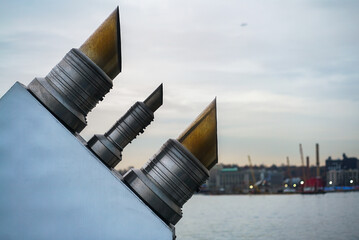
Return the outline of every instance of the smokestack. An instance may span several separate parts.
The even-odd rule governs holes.
[[[292,187],[292,178],[290,166],[289,158],[287,155],[286,159],[287,163],[287,172],[289,180],[290,187]]]
[[[306,181],[306,176],[304,162],[304,157],[303,153],[302,144],[299,144],[300,153],[302,168],[302,173],[303,181]]]
[[[156,154],[140,170],[132,169],[124,175],[124,181],[153,211],[167,223],[172,224],[176,224],[182,216],[182,207],[209,177],[209,169],[218,162],[216,100],[214,100],[184,132],[180,136],[177,140],[172,139],[168,140]]]
[[[309,156],[306,157],[307,171],[307,178],[310,179],[310,167]]]
[[[118,120],[110,129],[110,130],[103,135],[95,135],[88,141],[88,146],[108,168],[113,168],[121,161],[123,148],[139,135],[154,119],[154,112],[163,104],[163,86],[162,84],[143,102],[137,102],[127,111],[125,115]]]
[[[118,7],[79,49],[71,49],[65,56],[51,71],[45,78],[36,78],[27,86],[28,90],[72,132],[81,132],[87,124],[86,119],[87,115],[113,86],[112,81],[117,74],[121,71],[121,49],[120,34],[119,11]]]
[[[316,172],[316,176],[319,177],[320,175],[320,167],[319,152],[319,145],[317,142],[316,147],[316,166],[317,164]]]

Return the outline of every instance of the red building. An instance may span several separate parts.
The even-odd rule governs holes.
[[[324,181],[319,177],[314,177],[309,179],[308,179],[304,182],[303,189],[303,193],[309,193],[307,194],[316,193],[324,193]]]

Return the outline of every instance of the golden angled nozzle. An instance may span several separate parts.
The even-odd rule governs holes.
[[[214,99],[209,105],[197,118],[177,139],[180,143],[188,149],[208,170],[212,168],[218,161],[218,149],[217,132],[217,128],[216,99]]]
[[[81,46],[79,50],[88,57],[99,67],[112,79],[116,77],[121,70],[121,46],[120,31],[119,10],[118,6],[111,14]]]

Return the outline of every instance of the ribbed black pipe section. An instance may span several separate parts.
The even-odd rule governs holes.
[[[104,134],[109,140],[117,146],[122,149],[134,139],[141,133],[143,133],[144,129],[153,121],[154,117],[153,112],[142,102],[136,102],[125,114],[125,115],[120,118],[113,127],[111,127],[109,131]]]
[[[153,121],[154,117],[153,113],[144,103],[140,102],[136,102],[110,129],[110,130],[103,135],[96,135],[91,138],[88,143],[88,147],[95,153],[104,164],[110,168],[114,168],[121,160],[121,153],[124,148],[128,144],[140,134]]]
[[[76,49],[72,49],[50,72],[45,78],[36,78],[29,84],[28,89],[62,122],[73,132],[80,132],[86,125],[86,116],[96,105],[112,87],[112,80],[94,63],[85,55],[80,51]]]
[[[208,171],[191,153],[176,140],[169,139],[162,147],[158,154],[148,161],[142,169],[146,176],[150,177],[154,182],[157,185],[171,197],[180,207],[192,197],[193,193],[198,191],[199,187],[204,183],[209,176]]]
[[[147,163],[141,170],[132,169],[124,175],[124,181],[137,195],[167,223],[176,224],[182,216],[181,208],[192,196],[206,180],[209,176],[209,172],[198,159],[176,140],[170,139],[165,143],[157,154],[151,159]]]

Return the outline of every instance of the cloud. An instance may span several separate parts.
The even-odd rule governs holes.
[[[226,1],[200,0],[167,1],[163,0],[150,1],[142,0],[105,1],[63,1],[59,2],[35,1],[31,4],[17,0],[3,3],[0,13],[0,92],[1,96],[17,80],[27,85],[35,76],[44,76],[73,47],[78,47],[119,3],[120,4],[123,59],[123,71],[114,81],[114,87],[101,103],[88,116],[88,126],[82,133],[87,139],[95,133],[103,133],[136,101],[142,100],[160,84],[164,83],[164,104],[155,115],[155,120],[142,136],[138,137],[125,151],[122,166],[133,165],[138,167],[144,162],[136,159],[146,159],[154,153],[166,139],[177,136],[216,95],[218,108],[220,152],[220,162],[235,162],[238,155],[250,151],[262,157],[260,161],[269,164],[282,156],[297,154],[297,144],[300,140],[309,145],[319,140],[323,143],[323,155],[341,155],[342,151],[349,151],[348,155],[358,155],[358,124],[359,56],[359,32],[355,23],[359,22],[359,3],[354,1],[260,1],[230,0]],[[138,149],[144,149],[142,157],[138,155]]]

